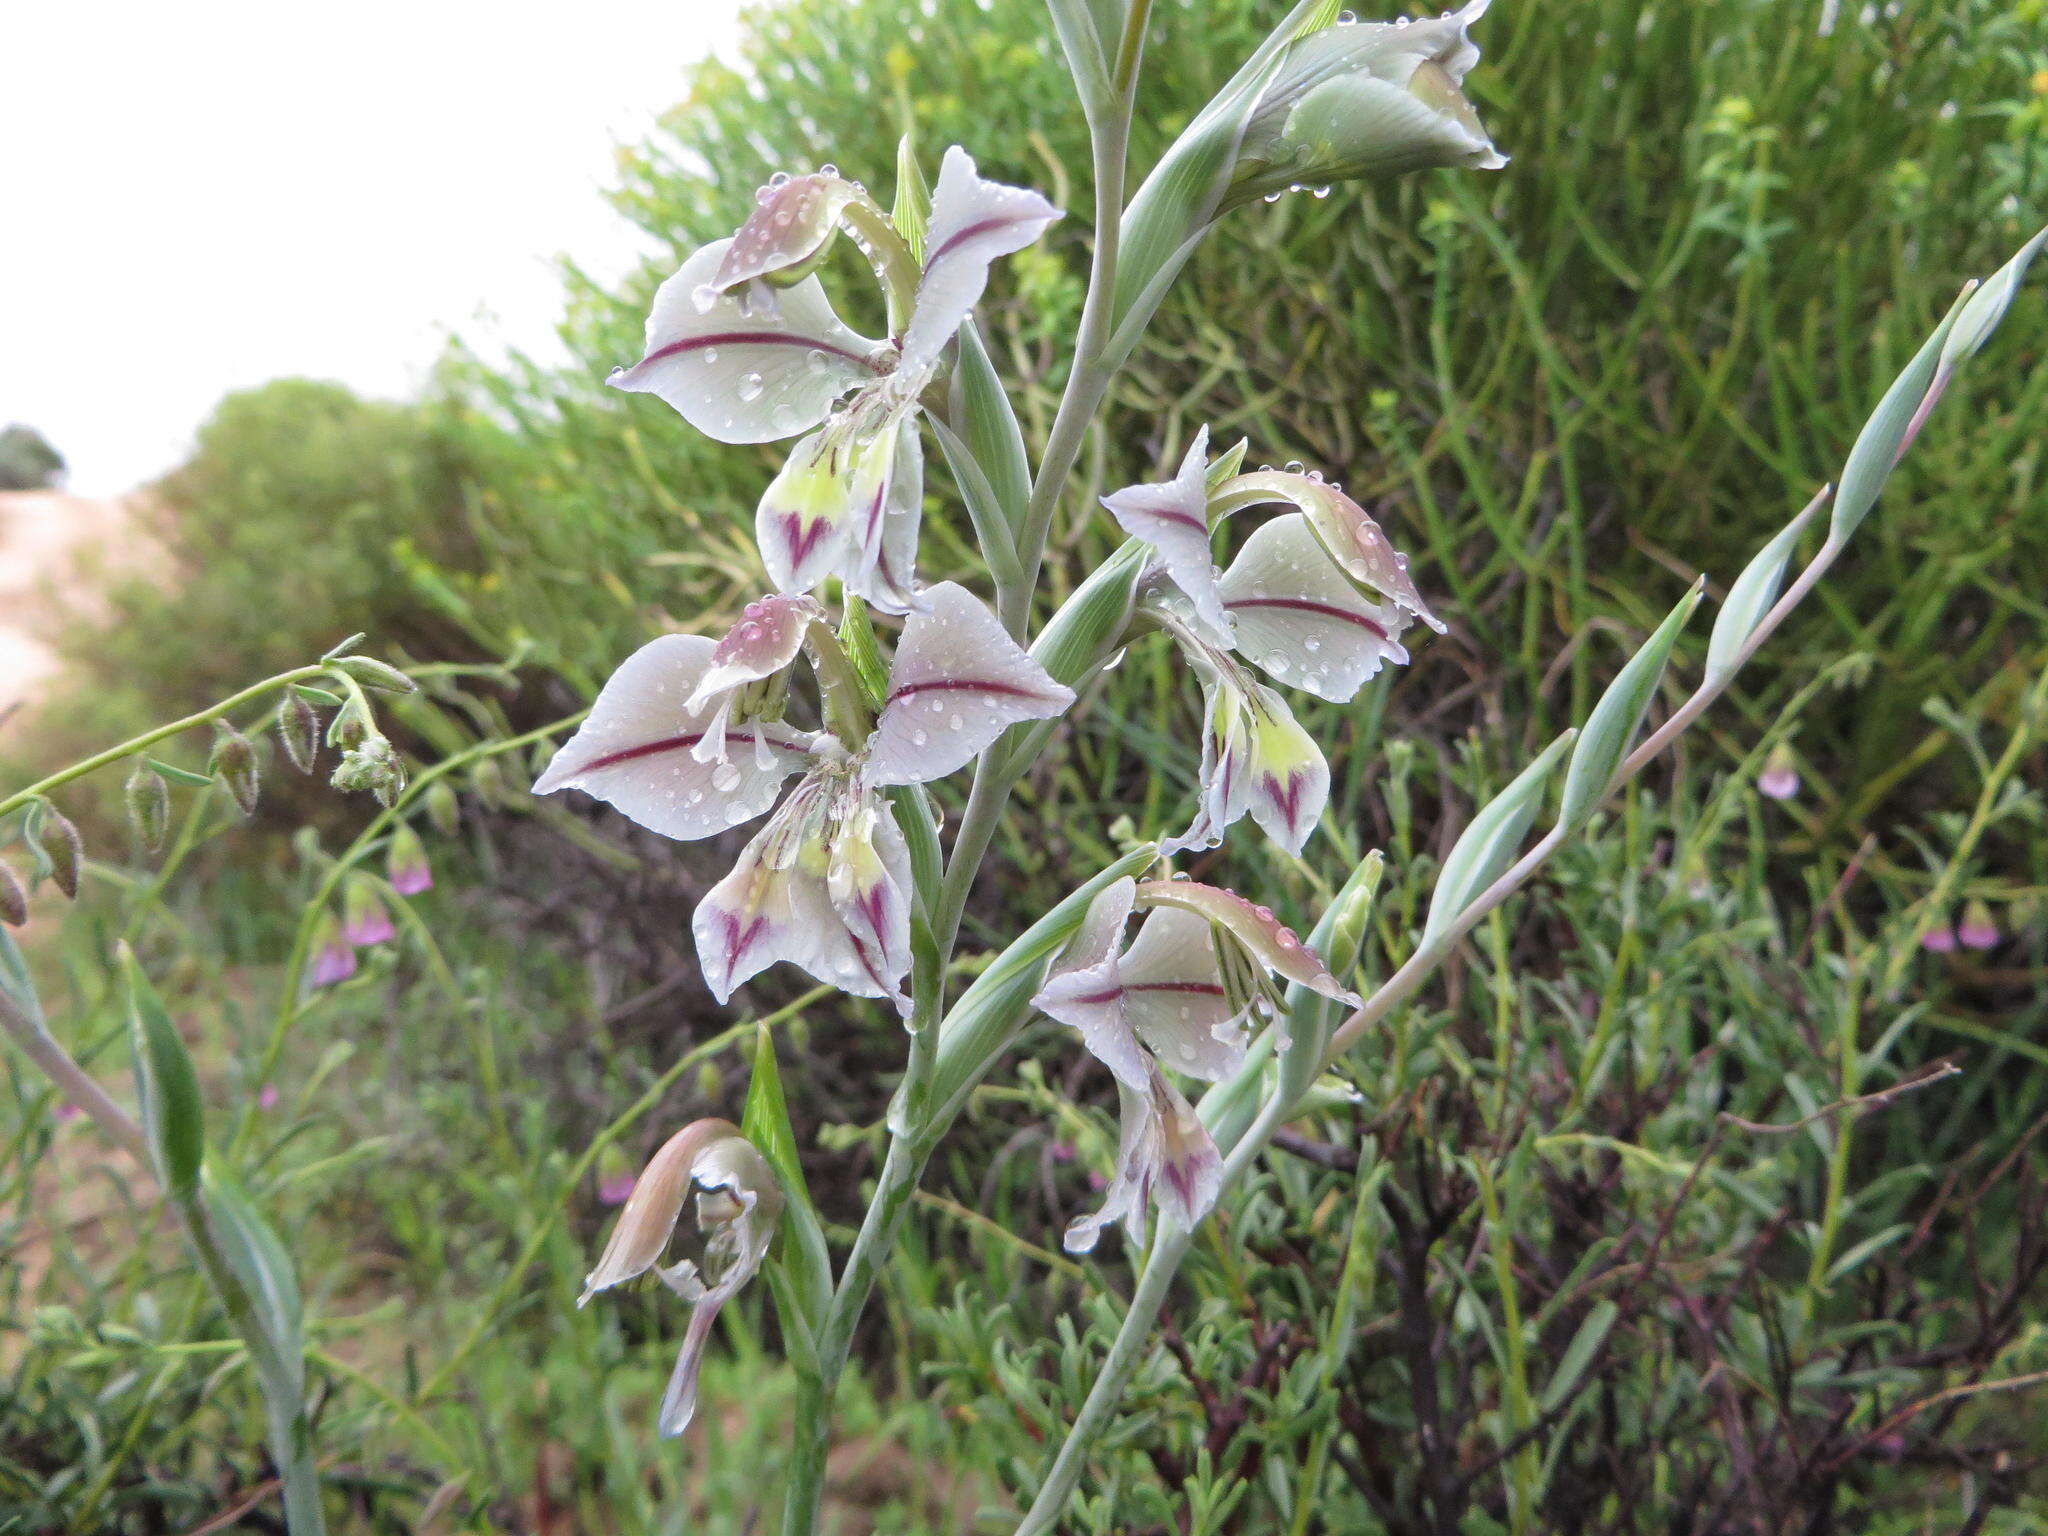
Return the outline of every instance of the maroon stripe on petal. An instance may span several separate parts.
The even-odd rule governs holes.
[[[1388,638],[1385,628],[1368,618],[1333,605],[1306,599],[1272,598],[1251,598],[1226,602],[1225,607],[1232,610],[1247,608],[1275,608],[1292,611],[1312,613],[1350,623],[1367,630],[1384,641]]]
[[[722,347],[755,345],[799,347],[833,354],[863,367],[869,366],[865,357],[848,349],[815,337],[765,330],[735,330],[687,337],[652,350],[627,372],[633,372],[655,363],[694,352]]]
[[[1030,222],[1028,217],[1006,216],[987,219],[964,227],[927,256],[923,269],[928,272],[942,259],[964,243],[985,234],[999,230],[1009,225]]]
[[[1019,686],[985,680],[967,679],[937,679],[931,681],[908,683],[892,691],[886,702],[891,703],[921,692],[969,691],[1041,702],[1046,698],[1042,692]]]
[[[1171,506],[1160,505],[1156,506],[1127,506],[1123,509],[1130,514],[1154,517],[1189,527],[1206,535],[1210,530],[1206,520],[1181,511]]]
[[[704,739],[705,732],[701,731],[643,743],[601,756],[575,770],[569,777],[576,777],[623,763],[669,752],[689,749]],[[789,744],[744,731],[727,732],[726,741],[752,745],[758,740],[766,740],[771,747],[786,748]]]
[[[1142,982],[1129,984],[1126,989],[1133,992],[1174,992],[1221,997],[1225,995],[1223,986],[1215,983],[1185,982]]]

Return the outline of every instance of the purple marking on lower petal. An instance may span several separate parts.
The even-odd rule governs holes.
[[[1225,607],[1231,610],[1246,608],[1273,608],[1313,613],[1353,624],[1369,631],[1383,641],[1389,638],[1386,629],[1375,621],[1333,605],[1306,599],[1272,598],[1250,598],[1226,602]]]
[[[1276,776],[1269,774],[1265,776],[1264,783],[1267,793],[1282,813],[1290,827],[1298,823],[1302,809],[1301,801],[1304,788],[1305,775],[1290,772],[1284,786]]]
[[[790,570],[794,572],[801,569],[823,538],[827,527],[824,518],[807,523],[800,515],[790,514],[783,519],[785,526],[785,539],[790,551]]]
[[[767,917],[757,914],[743,930],[736,917],[729,915],[725,917],[727,948],[725,967],[728,977],[748,949],[754,944],[768,924]]]
[[[833,354],[864,367],[869,366],[867,359],[859,354],[820,338],[792,333],[742,330],[712,333],[684,338],[649,352],[627,372],[635,372],[652,364],[692,352],[736,345],[792,346]]]
[[[1120,509],[1129,514],[1155,517],[1189,527],[1206,535],[1210,531],[1207,521],[1167,505],[1149,506],[1126,506]]]
[[[602,756],[577,769],[568,777],[576,777],[626,762],[671,751],[687,750],[703,740],[705,733],[700,731],[645,743]],[[788,744],[744,731],[729,731],[725,738],[728,743],[752,744],[758,740],[766,740],[771,747],[783,747]]]

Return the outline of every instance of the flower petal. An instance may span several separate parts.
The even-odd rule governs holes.
[[[1340,568],[1384,598],[1442,633],[1446,626],[1430,611],[1410,575],[1408,557],[1397,550],[1373,518],[1335,485],[1314,475],[1269,470],[1235,477],[1217,490],[1219,517],[1241,508],[1277,501],[1290,503],[1306,514],[1319,541]]]
[[[1059,715],[1073,702],[1074,692],[1053,680],[1006,632],[985,604],[954,582],[936,584],[924,594],[930,607],[907,617],[890,674],[890,692],[869,744],[866,777],[874,786],[928,782],[955,771],[995,741],[1011,724]]]
[[[705,672],[684,708],[694,711],[705,710],[724,691],[773,676],[793,664],[810,624],[824,619],[824,609],[808,596],[776,594],[748,603],[736,625],[716,644]]]
[[[1329,769],[1320,748],[1296,720],[1283,699],[1269,688],[1253,684],[1246,716],[1248,749],[1246,805],[1257,824],[1279,844],[1298,855],[1316,826],[1328,801]]]
[[[685,706],[709,668],[716,645],[708,637],[671,635],[656,639],[630,656],[609,679],[577,733],[559,750],[532,789],[537,795],[575,787],[606,801],[639,824],[680,841],[706,837],[761,815],[773,804],[782,781],[803,762],[808,746],[802,735],[776,723],[758,722],[727,733],[728,742],[752,747],[715,763],[699,762],[690,751],[704,737],[711,715]]]
[[[1127,876],[1103,888],[1092,900],[1079,927],[1053,966],[1053,974],[1099,965],[1119,948],[1123,930],[1135,903],[1136,881]]]
[[[1049,1017],[1078,1031],[1086,1048],[1129,1088],[1142,1088],[1152,1068],[1151,1060],[1131,1027],[1125,1009],[1126,990],[1117,959],[1110,956],[1091,966],[1065,971],[1049,980],[1032,999],[1032,1005]]]
[[[969,155],[957,145],[947,149],[935,188],[925,242],[925,261],[910,322],[902,339],[903,368],[929,366],[952,338],[985,290],[992,261],[1030,245],[1063,213],[1037,192],[983,180]]]
[[[1243,1061],[1248,1039],[1240,1017],[1227,998],[1209,921],[1191,910],[1155,905],[1120,963],[1125,1015],[1131,1027],[1168,1068],[1209,1081],[1217,1081],[1234,1071]]]
[[[798,442],[761,497],[756,514],[756,540],[771,584],[782,593],[808,593],[828,576],[844,571],[856,520],[855,485],[859,465],[866,460],[872,446],[853,439],[849,433],[830,425]]]
[[[1408,619],[1399,609],[1382,608],[1366,600],[1325,552],[1303,514],[1291,513],[1266,522],[1255,530],[1218,584],[1222,603],[1236,622],[1236,649],[1277,679],[1335,702],[1349,701],[1388,659],[1403,665],[1409,657],[1396,638]]]
[[[651,1268],[660,1257],[679,1218],[692,1181],[692,1167],[700,1153],[716,1139],[739,1136],[737,1127],[726,1121],[714,1118],[697,1120],[671,1136],[653,1156],[635,1181],[598,1263],[589,1274],[577,1305],[582,1308],[595,1293],[629,1280]]]
[[[912,879],[907,844],[890,808],[876,796],[862,792],[855,809],[843,816],[832,841],[827,877],[828,896],[860,968],[856,986],[840,979],[841,988],[855,994],[888,997],[907,1019],[912,1003],[902,984],[911,967],[910,930]]]
[[[1222,841],[1226,828],[1244,815],[1249,806],[1251,748],[1242,691],[1214,666],[1198,659],[1194,663],[1203,680],[1204,704],[1203,760],[1201,765],[1197,814],[1185,832],[1161,843],[1161,852],[1169,855],[1186,849],[1211,847]]]
[[[880,524],[863,552],[863,562],[846,580],[847,590],[865,599],[875,610],[899,616],[924,606],[916,588],[915,567],[923,508],[923,453],[915,413],[907,410],[897,416],[887,478],[880,497]]]
[[[820,252],[833,236],[840,211],[858,195],[853,185],[836,175],[821,171],[794,177],[779,175],[756,192],[756,206],[730,241],[712,280],[712,287],[721,293],[747,281],[804,263]]]
[[[1157,1160],[1150,1191],[1162,1215],[1183,1229],[1192,1229],[1216,1204],[1222,1185],[1222,1158],[1214,1140],[1187,1099],[1160,1074],[1155,1072],[1149,1089],[1153,1115],[1157,1124]]]
[[[1319,956],[1269,910],[1229,890],[1196,881],[1148,881],[1138,885],[1137,896],[1140,907],[1172,907],[1193,913],[1226,932],[1272,973],[1331,999],[1356,1005],[1360,1000],[1336,979]]]
[[[1130,486],[1103,498],[1103,503],[1126,533],[1156,548],[1166,573],[1191,603],[1195,614],[1217,644],[1229,644],[1233,628],[1217,590],[1210,538],[1206,476],[1207,425],[1197,430],[1174,480]]]
[[[712,282],[731,243],[728,239],[701,248],[657,291],[646,327],[646,355],[631,367],[615,371],[608,381],[616,389],[657,394],[702,432],[727,443],[759,442],[796,435],[822,422],[834,399],[879,372],[869,361],[878,346],[840,323],[815,278],[807,278],[761,302],[718,292]]]
[[[1071,1253],[1092,1252],[1103,1228],[1122,1221],[1135,1244],[1140,1235],[1152,1180],[1160,1158],[1160,1124],[1147,1089],[1119,1086],[1120,1130],[1115,1169],[1102,1206],[1096,1212],[1073,1219],[1063,1235],[1063,1246]]]

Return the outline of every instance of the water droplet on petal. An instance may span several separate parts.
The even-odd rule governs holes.
[[[759,372],[750,372],[742,377],[737,388],[738,397],[743,401],[750,402],[760,397],[764,389],[764,382]]]
[[[737,765],[727,761],[719,763],[710,776],[713,788],[722,793],[730,792],[739,784],[741,772]]]
[[[709,313],[719,300],[721,294],[711,283],[707,282],[698,285],[692,292],[692,304],[699,314]]]

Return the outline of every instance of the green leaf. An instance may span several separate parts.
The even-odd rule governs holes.
[[[1590,1308],[1559,1361],[1544,1391],[1540,1405],[1545,1413],[1553,1411],[1566,1401],[1594,1359],[1619,1315],[1619,1305],[1603,1298]]]
[[[1738,653],[1778,598],[1786,569],[1800,534],[1821,503],[1817,500],[1809,504],[1753,557],[1731,586],[1718,614],[1710,638],[1704,681],[1709,684],[1718,682],[1736,670]]]
[[[956,361],[950,388],[950,418],[981,470],[1014,538],[1025,522],[1030,494],[1030,477],[1024,437],[1008,396],[988,354],[976,325],[971,319],[959,329]]]
[[[838,638],[852,665],[865,695],[864,703],[870,710],[879,710],[887,695],[887,664],[884,659],[864,601],[853,593],[842,593],[843,616],[838,632]]]
[[[888,792],[896,813],[897,823],[905,838],[910,858],[913,888],[917,893],[936,892],[941,884],[943,870],[937,823],[927,791],[920,785],[893,786]]]
[[[1678,636],[1699,600],[1702,587],[1696,583],[1619,673],[1592,710],[1581,732],[1567,771],[1557,826],[1568,830],[1586,819],[1604,796],[1641,723]]]
[[[181,1201],[190,1199],[197,1185],[203,1160],[204,1112],[197,1077],[182,1040],[152,986],[125,946],[120,957],[128,994],[132,1045],[144,1131],[166,1190]]]
[[[741,1132],[775,1168],[785,1196],[784,1229],[786,1238],[773,1262],[784,1268],[794,1298],[799,1304],[797,1318],[813,1334],[821,1322],[831,1294],[830,1260],[822,1227],[808,1193],[780,1078],[771,1030],[758,1030],[754,1064],[741,1121]]]
[[[1841,476],[1830,527],[1830,540],[1838,543],[1848,538],[1873,506],[1905,447],[1906,437],[1933,385],[1946,340],[1955,326],[1971,291],[1967,287],[1943,320],[1887,390],[1853,444]]]
[[[214,1239],[248,1296],[281,1361],[296,1375],[287,1386],[295,1404],[303,1395],[303,1305],[299,1282],[288,1251],[234,1176],[216,1164],[204,1169],[202,1201]]]
[[[930,192],[917,158],[912,135],[906,132],[900,138],[897,152],[895,193],[890,220],[911,251],[913,258],[921,262],[924,255],[924,238],[928,225],[931,202]]]
[[[1016,580],[1018,572],[1014,532],[1000,500],[969,445],[934,414],[926,413],[925,420],[936,436],[967,508],[977,541],[1000,586]]]
[[[4,927],[0,927],[0,990],[4,990],[37,1029],[44,1028],[44,1020],[35,983],[19,947]]]
[[[1475,814],[1449,853],[1437,880],[1423,934],[1424,945],[1439,935],[1509,867],[1533,820],[1549,778],[1559,758],[1579,733],[1570,729],[1555,740],[1507,786]]]
[[[187,770],[154,757],[146,757],[146,761],[149,767],[163,777],[175,783],[194,788],[207,788],[214,782],[209,775]]]

